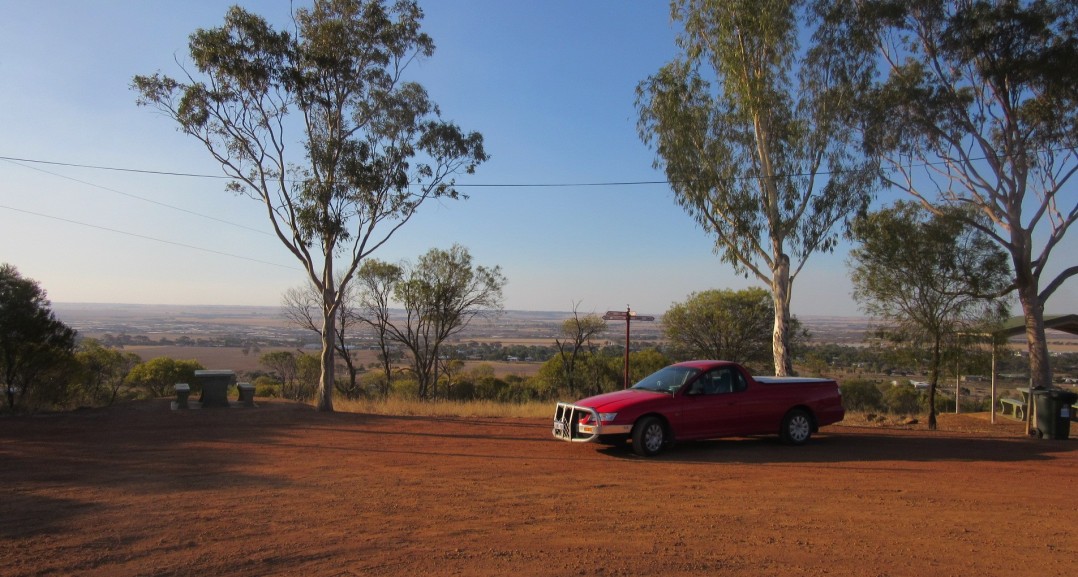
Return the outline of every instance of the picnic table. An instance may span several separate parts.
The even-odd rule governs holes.
[[[1023,399],[1004,398],[1000,398],[999,401],[1001,409],[1001,413],[1005,416],[1011,417],[1018,420],[1025,420],[1025,412],[1029,403]]]
[[[195,370],[195,380],[200,383],[202,391],[200,401],[202,407],[229,407],[228,390],[236,378],[233,370]]]

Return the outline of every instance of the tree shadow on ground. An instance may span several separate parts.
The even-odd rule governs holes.
[[[781,443],[777,437],[749,437],[677,443],[653,459],[676,462],[764,464],[771,463],[917,462],[948,461],[991,462],[1021,462],[1054,460],[1062,454],[1078,451],[1078,443],[1073,440],[1041,440],[1021,438],[979,438],[929,432],[882,432],[832,430],[815,436],[804,446],[792,446]],[[628,445],[601,449],[604,453],[617,458],[638,458]]]

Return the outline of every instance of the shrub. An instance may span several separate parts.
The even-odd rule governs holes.
[[[414,400],[419,398],[419,384],[417,380],[413,379],[401,379],[399,380],[394,380],[391,385],[391,395],[397,398],[403,399]]]
[[[860,411],[875,411],[884,409],[883,394],[874,382],[864,379],[852,379],[840,385],[843,404],[847,410]]]
[[[450,387],[449,398],[452,400],[460,400],[464,401],[474,399],[476,387],[472,382],[466,380],[455,383]]]
[[[915,414],[920,413],[923,402],[921,393],[915,389],[912,385],[897,385],[883,393],[883,404],[891,413],[902,414]]]
[[[276,398],[281,397],[281,384],[277,382],[272,378],[268,376],[258,376],[253,383],[255,386],[255,396],[259,397]]]

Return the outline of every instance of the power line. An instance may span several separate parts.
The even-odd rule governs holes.
[[[557,188],[660,185],[670,186],[677,183],[669,180],[642,180],[640,181],[611,181],[572,183],[455,183],[454,187],[469,188]],[[215,179],[234,179],[226,175],[213,175],[106,166],[1,156],[0,159],[17,164],[22,163],[44,164],[76,168],[168,176]],[[906,168],[921,168],[946,164],[946,160],[934,162],[922,162],[910,164]],[[792,178],[801,178],[811,176],[808,172],[799,174],[779,175]],[[820,171],[815,173],[816,177],[837,174],[837,171]],[[1075,151],[1070,146],[1052,150],[1050,152]],[[758,177],[750,175],[742,177],[736,177],[732,180],[750,180]],[[976,158],[970,158],[971,161],[982,161],[988,158],[983,156]]]
[[[191,177],[196,178],[227,179],[231,177],[223,175],[211,175],[162,171],[93,165],[89,165],[73,163],[0,156],[0,160],[4,160],[15,163],[23,162],[24,163],[45,164],[49,165],[100,170],[158,175]]]
[[[231,226],[266,235],[272,236],[269,232],[222,219],[151,199],[93,183],[24,164],[22,162],[35,162],[23,160],[19,161],[1,156],[0,159],[24,168],[37,171],[46,174],[110,192],[182,212]],[[45,164],[59,164],[46,162]]]
[[[222,175],[212,175],[141,169],[94,165],[0,156],[0,160],[4,160],[28,168],[20,163],[42,164],[67,167],[155,175],[215,179],[232,179],[233,177]],[[651,181],[597,182],[587,183],[476,183],[469,184],[455,183],[455,187],[469,187],[478,188],[482,187],[499,188],[545,188],[578,187],[631,186],[642,185],[670,185],[669,181],[661,180]],[[41,170],[48,174],[54,174],[47,171]],[[72,178],[77,182],[83,182]]]
[[[0,204],[0,208],[12,211],[86,227],[157,242],[161,243],[223,256],[294,270],[299,270],[294,267],[229,253],[162,239],[102,226],[26,210],[7,206]]]

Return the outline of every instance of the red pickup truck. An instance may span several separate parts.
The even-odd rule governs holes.
[[[839,422],[845,417],[839,388],[835,380],[816,378],[752,377],[738,364],[726,361],[689,361],[668,366],[645,378],[628,389],[585,398],[574,403],[558,403],[553,422],[553,437],[574,442],[631,443],[633,450],[641,456],[654,456],[676,440],[689,440],[776,433],[787,443],[798,445],[805,443],[819,427]]]

